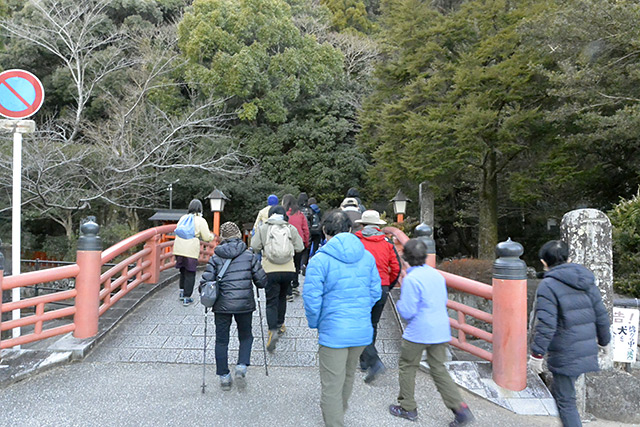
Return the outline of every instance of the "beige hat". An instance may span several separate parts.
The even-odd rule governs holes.
[[[343,210],[346,207],[358,207],[359,205],[358,201],[354,198],[345,198],[342,202],[340,206]]]
[[[361,224],[386,225],[388,223],[381,219],[378,211],[372,210],[367,210],[362,214],[361,218],[353,222]]]

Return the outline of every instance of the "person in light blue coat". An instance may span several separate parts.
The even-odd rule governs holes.
[[[401,297],[397,304],[398,313],[408,322],[403,335],[399,365],[399,377],[400,391],[398,397],[398,405],[390,405],[389,410],[392,415],[414,421],[418,418],[417,405],[415,398],[415,377],[424,350],[426,350],[430,373],[445,404],[454,413],[455,419],[450,423],[450,427],[466,425],[474,420],[474,416],[462,399],[457,386],[451,378],[445,366],[448,343],[451,339],[450,325],[446,306],[448,298],[444,277],[433,268],[426,264],[427,248],[423,242],[417,239],[410,239],[404,246],[403,258],[410,265],[401,287]]]
[[[308,263],[303,290],[304,305],[309,328],[318,329],[319,343],[319,358],[321,385],[321,407],[325,424],[331,427],[344,425],[344,415],[353,386],[356,366],[363,349],[373,341],[373,328],[371,322],[371,309],[381,296],[381,281],[374,258],[355,235],[351,233],[351,222],[346,214],[340,211],[329,213],[323,223],[323,229],[327,242]]]

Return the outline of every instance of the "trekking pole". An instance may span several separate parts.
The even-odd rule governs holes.
[[[208,322],[207,313],[207,307],[205,307],[204,318],[205,323],[204,332],[204,336],[203,357],[203,373],[202,392],[204,395],[206,386],[205,380],[206,368],[206,356],[207,334],[207,326]]]
[[[258,288],[256,288],[258,308],[260,319],[260,326],[262,339],[264,358],[264,364],[266,376],[268,376],[267,357],[267,356],[264,333],[262,312],[260,302],[260,297]],[[266,290],[265,292],[265,299],[266,297]]]

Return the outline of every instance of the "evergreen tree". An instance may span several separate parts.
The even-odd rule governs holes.
[[[544,137],[544,118],[540,109],[548,97],[546,93],[547,81],[538,68],[545,60],[544,56],[523,42],[519,27],[537,14],[550,11],[547,2],[525,1],[518,3],[505,0],[469,1],[456,10],[445,15],[419,0],[389,0],[383,3],[382,30],[384,60],[378,68],[376,90],[368,100],[362,116],[363,130],[360,136],[361,144],[373,158],[374,165],[369,176],[374,185],[388,193],[400,186],[410,191],[424,180],[432,182],[440,194],[449,194],[469,185],[475,188],[477,204],[473,209],[478,220],[478,257],[492,259],[498,239],[498,209],[500,177],[507,172],[514,161]]]

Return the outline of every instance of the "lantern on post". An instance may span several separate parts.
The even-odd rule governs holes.
[[[225,202],[231,200],[225,196],[223,192],[218,189],[214,189],[206,198],[210,200],[211,211],[213,212],[213,232],[219,237],[220,225],[220,215],[224,208]]]
[[[406,212],[407,202],[411,201],[400,189],[394,197],[389,201],[393,202],[394,212],[397,217],[397,222],[402,224],[404,220],[404,216]]]

